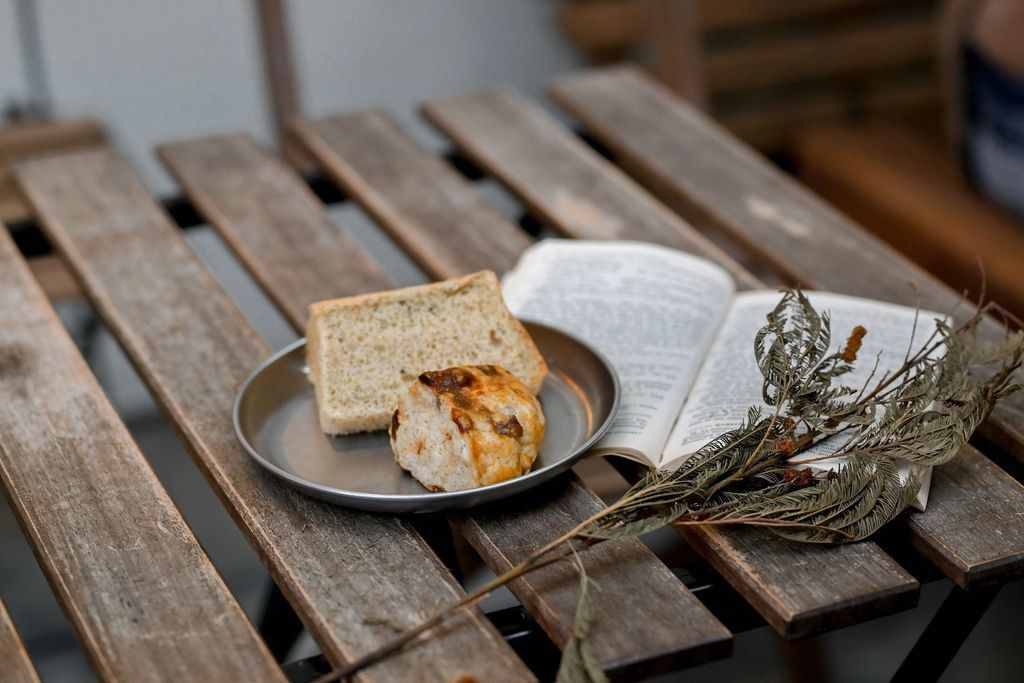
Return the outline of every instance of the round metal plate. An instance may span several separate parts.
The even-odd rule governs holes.
[[[262,466],[304,492],[330,502],[363,510],[403,513],[465,508],[509,496],[537,485],[568,469],[605,434],[619,403],[619,383],[613,368],[600,354],[582,342],[562,332],[540,324],[523,321],[551,369],[539,396],[548,424],[538,459],[530,473],[508,481],[465,491],[434,493],[425,489],[396,464],[385,431],[337,437],[326,436],[319,427],[314,390],[307,377],[304,338],[284,348],[255,370],[242,386],[235,402],[234,418],[236,434],[245,448]]]

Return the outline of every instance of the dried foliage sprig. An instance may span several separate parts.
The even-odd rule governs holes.
[[[999,400],[1023,388],[1014,379],[1024,359],[1024,334],[1007,329],[996,344],[978,340],[979,323],[994,307],[981,305],[970,319],[955,327],[940,319],[929,337],[916,345],[913,337],[898,368],[877,376],[878,358],[865,384],[857,388],[836,381],[852,372],[868,330],[858,324],[839,349],[833,350],[829,313],[818,313],[800,290],[787,290],[754,338],[754,357],[763,378],[763,400],[770,410],[751,406],[743,423],[700,448],[673,471],[650,470],[615,502],[539,549],[530,557],[455,604],[349,666],[317,679],[323,683],[347,677],[405,648],[433,628],[510,581],[540,567],[572,557],[590,545],[644,534],[667,525],[757,525],[795,542],[842,543],[865,539],[901,513],[914,499],[921,484],[916,476],[900,476],[899,464],[941,465],[956,456]],[[573,639],[564,650],[558,681],[598,682],[604,678],[587,650],[590,583],[577,556],[581,579],[580,602]],[[839,434],[843,442],[828,458],[843,457],[843,466],[819,473],[802,465],[812,460],[800,454]]]

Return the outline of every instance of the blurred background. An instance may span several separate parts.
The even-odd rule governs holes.
[[[863,225],[959,290],[977,294],[983,276],[989,293],[1011,310],[1024,314],[1024,288],[1018,275],[1024,252],[1024,0],[348,0],[215,0],[70,2],[63,0],[0,0],[0,219],[16,231],[33,219],[10,179],[9,166],[22,158],[90,145],[111,144],[127,155],[158,196],[172,199],[179,191],[151,153],[156,143],[215,132],[247,130],[305,172],[309,162],[283,133],[286,120],[370,107],[383,107],[426,144],[441,150],[443,143],[419,119],[415,110],[423,100],[504,85],[543,100],[545,86],[560,74],[592,65],[635,61]],[[103,329],[56,258],[43,257],[32,262],[108,394],[232,590],[256,620],[269,580],[261,564],[213,494],[109,334]],[[686,673],[687,681],[883,680],[911,646],[949,588],[942,580],[923,587],[920,609],[785,648],[768,628],[741,634],[734,648],[739,656]],[[8,508],[0,508],[0,591],[46,682],[94,679]],[[1021,587],[1006,587],[942,680],[1021,680],[1024,657],[1016,643]],[[188,239],[271,345],[281,347],[295,336],[213,234],[204,228],[189,231]],[[405,285],[426,279],[351,202],[329,211]],[[486,179],[479,187],[513,220],[524,208]],[[584,476],[605,495],[614,496],[622,480],[596,466]],[[650,539],[667,562],[680,562],[677,536]],[[317,652],[308,638],[295,647],[291,659]]]

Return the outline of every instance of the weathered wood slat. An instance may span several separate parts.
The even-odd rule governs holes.
[[[1019,483],[973,447],[967,447],[955,460],[934,470],[931,492],[927,512],[910,512],[907,519],[911,543],[962,588],[970,588],[981,584],[1004,581],[1024,575],[1024,490]]]
[[[654,674],[684,665],[690,666],[729,654],[732,636],[654,555],[638,541],[613,541],[581,553],[588,575],[601,588],[591,594],[594,619],[588,638],[604,669],[617,680],[646,679]],[[455,519],[456,526],[497,571],[503,571],[523,560],[544,541],[563,533],[605,505],[573,475],[533,492]],[[562,616],[576,611],[579,576],[571,563],[561,563],[536,571],[509,586],[557,644],[564,645],[571,636],[572,621]]]
[[[584,145],[542,109],[509,92],[496,91],[426,103],[423,110],[426,117],[526,203],[530,210],[552,227],[569,236],[592,239],[634,239],[680,248],[713,259],[725,267],[741,282],[754,283],[749,273],[716,245],[699,234],[625,175]]]
[[[957,294],[815,197],[663,88],[633,69],[620,67],[562,80],[554,89],[555,98],[583,122],[640,180],[695,225],[727,231],[793,279],[814,287],[943,311],[966,310]],[[936,470],[936,489],[926,513],[908,515],[908,523],[916,544],[961,585],[1024,573],[1024,532],[1019,522],[1024,509],[1024,487],[969,447],[957,462]],[[1024,454],[1024,398],[1016,397],[998,410],[983,428],[1016,454]],[[998,334],[993,323],[987,325],[987,334]]]
[[[90,119],[77,119],[73,120],[32,122],[0,127],[0,165],[7,166],[18,160],[31,156],[101,145],[106,143],[106,133],[101,121]]]
[[[40,564],[102,679],[144,681],[229,679],[285,682],[284,676],[205,554],[99,387],[5,230],[0,229],[0,382],[4,397],[0,404],[0,474],[12,504]],[[11,650],[11,659],[0,654],[3,673],[18,669],[17,652],[2,632],[11,628],[0,611],[0,650]]]
[[[31,662],[22,642],[11,621],[4,605],[0,600],[0,660],[4,669],[4,680],[10,683],[40,683],[40,680]]]
[[[432,103],[427,106],[427,115],[484,168],[501,179],[534,208],[570,235],[588,236],[586,226],[576,215],[558,208],[559,197],[570,196],[577,205],[587,206],[593,222],[621,225],[614,237],[645,240],[651,232],[641,229],[651,213],[660,221],[665,208],[636,187],[621,180],[619,171],[599,158],[534,105],[510,95],[485,94]],[[834,548],[803,548],[782,541],[765,532],[701,529],[689,533],[707,560],[726,576],[780,633],[795,638],[911,606],[916,600],[917,582],[873,543]],[[666,241],[670,246],[695,252],[727,264],[732,263],[683,221],[672,224],[679,238]],[[734,265],[740,283],[750,287],[758,281]]]
[[[217,229],[225,241],[258,281],[292,325],[301,330],[305,324],[308,302],[389,288],[394,284],[365,250],[338,228],[324,212],[322,204],[295,173],[282,164],[276,163],[247,135],[230,135],[160,145],[157,153],[199,210]],[[263,263],[270,263],[266,269],[258,267]]]
[[[432,161],[387,118],[372,113],[333,118],[303,127],[303,137],[326,166],[339,176],[358,202],[376,206],[375,213],[403,243],[415,245],[429,271],[440,278],[487,267],[504,268],[530,240],[472,195],[476,192],[437,160]],[[643,670],[693,663],[728,652],[729,634],[664,565],[639,543],[624,543],[588,559],[591,574],[603,590],[594,598],[597,609],[617,616],[594,626],[594,653],[609,671],[625,677]],[[286,229],[281,214],[254,221],[249,213],[236,209],[252,195],[283,195],[294,182],[279,177],[281,163],[247,142],[219,139],[180,143],[164,149],[164,155],[191,196],[223,234],[244,229],[252,244],[270,241],[252,233]],[[496,571],[507,567],[507,559],[554,536],[563,523],[578,522],[601,505],[594,496],[578,485],[567,487],[562,483],[543,500],[532,493],[521,515],[474,519],[461,525],[467,537]],[[572,566],[550,568],[545,576],[527,577],[514,590],[560,646],[568,640],[574,616],[576,583]],[[289,310],[302,311],[321,294],[318,289],[289,287],[289,274],[274,255],[251,248],[246,263],[260,282]],[[201,154],[213,158],[216,149],[226,145],[225,155],[235,161],[219,165],[220,173],[211,175],[196,162],[201,156],[188,147],[212,147]],[[331,252],[321,255],[342,271],[345,267],[344,254]],[[651,626],[632,631],[620,628],[622,623],[645,622]],[[503,502],[496,507],[508,511],[513,504]],[[302,330],[305,318],[292,323]],[[250,148],[244,153],[234,149],[241,145]]]
[[[423,269],[433,274],[493,269],[503,271],[512,267],[530,239],[520,230],[509,230],[507,222],[471,184],[442,159],[420,147],[399,129],[391,118],[379,111],[366,111],[296,123],[296,133],[318,157],[331,175],[412,257]]]
[[[34,156],[39,156],[100,145],[106,143],[106,133],[100,122],[93,119],[29,122],[0,126],[0,220],[12,223],[29,219],[31,215],[29,208],[15,185],[11,168],[16,161]]]
[[[48,234],[74,269],[95,306],[122,343],[140,373],[184,437],[203,470],[268,565],[276,581],[332,661],[343,664],[388,639],[398,630],[419,622],[462,595],[462,589],[405,519],[363,514],[320,503],[293,491],[262,471],[237,443],[232,426],[232,405],[236,387],[270,351],[183,240],[180,232],[159,209],[122,157],[105,150],[29,162],[18,170],[20,183],[42,219]],[[472,610],[436,638],[365,672],[359,680],[451,680],[461,673],[483,680],[519,681],[533,678],[486,619]]]

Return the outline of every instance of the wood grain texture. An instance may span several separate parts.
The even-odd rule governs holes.
[[[157,148],[159,156],[203,216],[210,222],[295,328],[304,330],[308,304],[314,301],[385,289],[393,286],[392,281],[362,247],[349,237],[325,214],[322,204],[295,172],[263,150],[249,135],[225,135],[166,144]]]
[[[303,136],[330,167],[346,167],[348,191],[365,204],[382,203],[390,208],[377,210],[392,232],[405,235],[404,242],[423,245],[423,253],[437,253],[439,258],[423,258],[432,276],[447,277],[482,268],[504,269],[530,241],[523,233],[472,196],[477,191],[441,167],[444,163],[416,149],[406,135],[380,114],[329,119],[326,139],[317,139],[319,125]],[[627,677],[645,669],[657,670],[697,662],[729,652],[729,634],[664,565],[639,543],[626,543],[586,561],[603,588],[595,603],[618,618],[595,626],[594,653],[611,673]],[[489,521],[466,521],[462,525],[466,535],[496,572],[507,568],[507,558],[549,540],[564,521],[577,523],[601,506],[595,497],[576,483],[566,489],[563,480],[557,500],[544,506],[531,494],[529,511]],[[259,186],[268,160],[252,156],[247,164],[234,164],[229,171],[222,163],[215,184],[201,169],[178,167],[189,193],[206,210],[218,228],[241,232],[243,225],[232,223],[228,209],[237,199],[222,192],[217,187]],[[515,592],[560,646],[568,640],[575,613],[575,569],[567,566],[552,569],[548,575],[565,581],[549,591],[550,579],[539,583],[531,577],[521,580]],[[288,309],[305,313],[308,303],[318,300],[318,288],[289,287],[289,274],[274,254],[253,250],[246,263],[270,294]],[[246,222],[245,229],[255,243],[262,240],[252,232],[278,230],[277,223],[288,216],[280,214]],[[622,622],[648,621],[659,625],[658,633],[633,633],[620,627]],[[344,267],[345,255],[330,251],[323,256]],[[262,190],[268,194],[283,194],[283,188]],[[340,147],[355,157],[353,161],[337,151]],[[614,566],[607,560],[613,555],[623,566]],[[419,197],[430,210],[416,208]],[[404,220],[409,212],[416,214],[416,220]],[[293,322],[301,330],[305,319]]]
[[[0,600],[0,660],[4,669],[4,680],[8,683],[40,683],[40,680],[31,662],[22,642],[11,621],[4,604]]]
[[[534,106],[512,96],[483,94],[428,105],[429,116],[490,173],[500,178],[564,232],[584,236],[589,233],[579,215],[559,206],[567,186],[575,205],[589,207],[590,225],[614,224],[618,228],[606,237],[647,240],[652,231],[643,226],[660,221],[665,209],[639,189],[622,181],[620,172],[598,158]],[[804,636],[914,605],[917,597],[918,583],[873,543],[858,544],[834,553],[822,548],[799,548],[762,530],[742,535],[731,530],[701,529],[686,532],[705,553],[706,559],[733,583],[781,634],[793,637]],[[729,265],[731,261],[684,222],[673,227],[682,237],[670,241],[671,245]],[[734,263],[730,266],[742,286],[755,286],[758,281]],[[861,567],[875,566],[879,570],[864,574]]]
[[[689,666],[727,655],[732,647],[729,633],[660,561],[640,542],[633,540],[607,542],[579,553],[589,576],[598,587],[591,595],[594,619],[588,639],[603,668],[616,680],[640,680],[685,664]],[[603,503],[573,475],[502,503],[475,511],[472,516],[457,518],[454,524],[495,571],[503,571],[525,559],[538,545],[574,527],[580,521],[603,507]],[[573,619],[565,617],[576,610],[579,578],[576,568],[568,561],[541,569],[512,583],[510,588],[558,645],[563,646],[571,638]]]
[[[596,154],[537,105],[511,92],[494,91],[428,102],[422,109],[428,120],[439,128],[480,165],[485,168],[525,202],[536,215],[567,236],[591,239],[633,239],[678,248],[713,259],[729,270],[739,282],[754,283],[749,273],[712,242],[698,233],[619,170]]]
[[[697,225],[726,230],[791,277],[809,286],[941,311],[967,310],[958,295],[791,180],[670,93],[636,71],[622,68],[594,72],[562,81],[554,87],[555,98],[581,120],[644,184]],[[1024,558],[1024,544],[1018,526],[1022,487],[1011,477],[995,466],[985,469],[985,487],[952,493],[956,485],[975,486],[974,478],[942,475],[944,494],[933,496],[927,512],[908,515],[908,523],[917,543],[959,584],[970,585],[972,567],[992,578],[995,574],[1016,575]],[[1024,398],[1019,396],[1001,405],[983,428],[1016,454],[1024,453]],[[1001,512],[968,503],[974,498],[1014,501]],[[976,451],[968,447],[962,455],[964,467],[979,468]],[[999,329],[990,321],[985,334],[998,335]],[[969,538],[983,528],[989,540]]]
[[[421,148],[383,112],[363,111],[296,124],[296,132],[330,174],[356,201],[360,203],[424,270],[433,273],[462,274],[482,269],[508,270],[514,265],[520,254],[529,244],[529,239],[521,230],[515,229],[497,212],[471,184],[443,160]]]
[[[914,607],[918,598],[918,584],[908,573],[872,541],[830,547],[789,542],[761,529],[747,528],[732,529],[726,532],[691,527],[679,530],[710,565],[715,568],[780,635],[786,638],[803,638]]]
[[[0,403],[0,476],[26,535],[58,599],[81,638],[85,650],[102,680],[154,681],[231,679],[285,682],[283,674],[211,564],[105,396],[6,232],[0,229],[0,378],[4,399]],[[0,658],[5,673],[9,666],[7,658]]]
[[[342,664],[370,650],[398,632],[423,620],[462,595],[462,589],[403,518],[362,514],[318,502],[296,492],[263,471],[240,447],[232,430],[232,404],[237,386],[270,351],[182,239],[181,233],[158,208],[125,161],[112,151],[98,151],[30,162],[18,169],[20,183],[43,221],[49,236],[76,272],[90,298],[192,450],[196,460],[269,567],[277,583],[333,663]],[[533,678],[489,623],[474,609],[432,640],[363,673],[361,681],[448,681],[463,673],[487,681],[521,681]]]
[[[967,447],[955,460],[934,470],[928,509],[925,513],[910,512],[907,518],[911,543],[962,588],[971,588],[982,584],[1006,581],[1024,575],[1024,523],[1024,487],[973,447]]]

